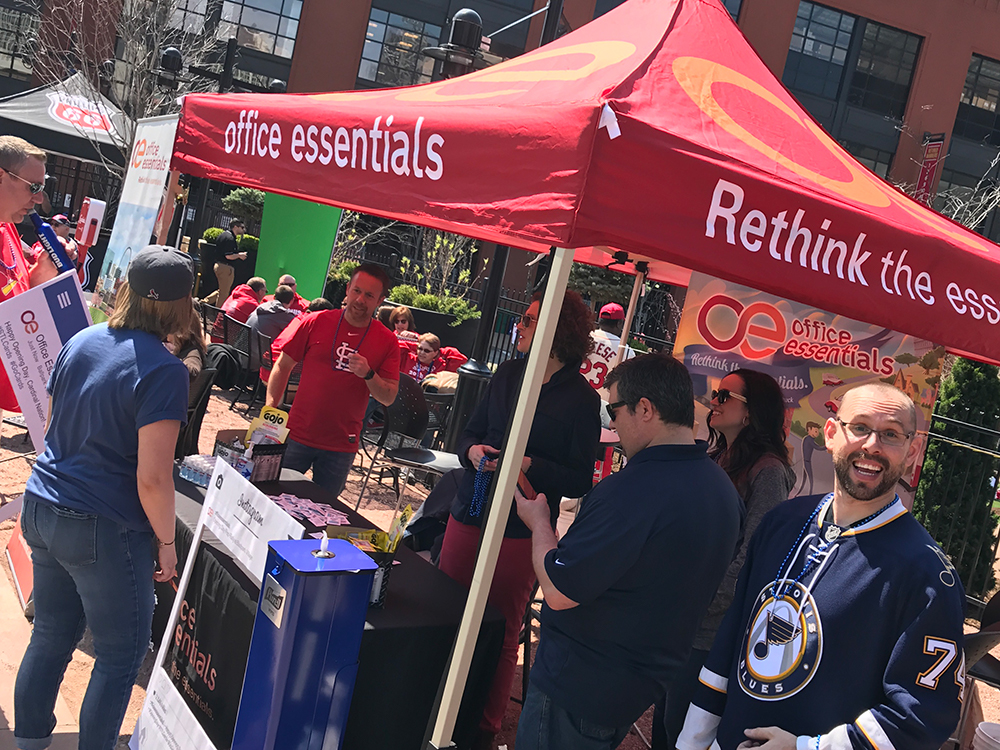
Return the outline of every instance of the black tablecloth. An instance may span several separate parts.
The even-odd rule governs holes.
[[[422,750],[447,663],[467,597],[467,590],[410,550],[400,546],[391,574],[384,609],[369,609],[359,657],[359,670],[344,740],[344,750]],[[203,681],[215,670],[213,689],[201,688],[211,702],[211,719],[205,726],[218,725],[213,733],[219,747],[229,747],[259,590],[206,529],[187,600],[189,607],[222,613],[217,624],[199,620],[197,653],[207,650],[207,638],[225,639],[226,645],[215,650]],[[454,737],[464,745],[474,733],[498,659],[504,631],[504,618],[494,607],[487,607]],[[178,555],[181,567],[189,549],[206,491],[175,476]],[[313,483],[302,478],[258,484],[261,491],[272,496],[284,492],[330,505],[346,513],[352,525],[373,525]],[[163,633],[173,599],[173,589],[158,584],[154,631],[157,637]],[[183,627],[174,630],[175,650],[189,648],[187,641],[182,646]],[[191,684],[200,683],[185,653]],[[307,533],[318,530],[305,522]]]

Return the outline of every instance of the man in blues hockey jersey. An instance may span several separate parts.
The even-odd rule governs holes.
[[[903,507],[893,487],[919,452],[914,405],[907,396],[890,385],[866,384],[848,392],[837,415],[827,421],[823,431],[836,468],[834,494],[788,500],[765,517],[752,539],[733,602],[709,655],[677,746],[679,750],[762,748],[767,750],[930,749],[940,747],[958,722],[964,681],[963,634],[964,591],[954,568],[924,529]]]

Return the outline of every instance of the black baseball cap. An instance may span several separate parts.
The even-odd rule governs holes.
[[[189,255],[172,247],[160,245],[149,245],[137,253],[132,259],[127,272],[127,280],[130,287],[136,294],[146,298],[161,301],[174,301],[184,298],[192,292],[194,277],[193,263]]]

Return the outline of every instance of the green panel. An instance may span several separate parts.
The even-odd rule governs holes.
[[[339,208],[275,194],[267,193],[265,200],[255,274],[264,278],[267,282],[269,292],[273,293],[280,275],[288,273],[296,277],[298,294],[310,301],[323,293],[326,275],[341,213]]]

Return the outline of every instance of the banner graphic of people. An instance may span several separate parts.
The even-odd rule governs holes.
[[[149,244],[164,195],[164,185],[168,175],[177,123],[177,115],[144,119],[137,122],[132,154],[126,175],[114,226],[91,303],[94,322],[102,322],[113,309],[116,293],[122,284],[132,255]]]
[[[840,316],[696,272],[691,278],[673,352],[687,366],[694,380],[699,438],[707,438],[710,395],[724,376],[739,368],[759,370],[776,378],[785,396],[787,442],[797,480],[792,496],[819,494],[833,491],[833,464],[823,442],[823,424],[836,414],[845,391],[862,383],[879,381],[893,384],[905,392],[917,406],[918,428],[924,446],[940,379],[944,348],[921,339]],[[924,450],[900,481],[897,491],[907,506],[911,508]]]

